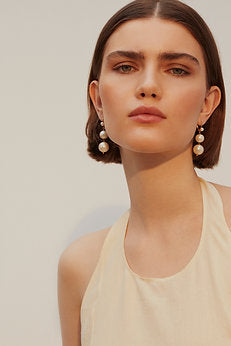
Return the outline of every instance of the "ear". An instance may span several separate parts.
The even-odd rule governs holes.
[[[89,94],[92,101],[94,105],[96,111],[98,115],[99,119],[103,121],[103,111],[102,104],[99,92],[99,82],[96,80],[93,80],[89,86]]]
[[[220,88],[216,86],[212,86],[209,90],[206,95],[202,109],[198,120],[198,124],[200,125],[204,125],[219,105],[221,100],[221,92]]]

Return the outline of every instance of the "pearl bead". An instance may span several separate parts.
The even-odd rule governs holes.
[[[103,121],[99,124],[103,127],[104,126],[104,122]]]
[[[105,130],[104,130],[102,131],[101,131],[99,136],[100,136],[101,139],[105,139],[109,137],[108,136]]]
[[[196,139],[197,142],[200,143],[204,142],[205,138],[204,135],[200,134],[198,134],[195,139]]]
[[[204,147],[202,145],[198,144],[199,145],[195,145],[193,148],[193,151],[197,156],[203,154],[204,150]]]
[[[101,142],[98,147],[99,150],[103,153],[107,152],[109,150],[109,146],[107,142]]]

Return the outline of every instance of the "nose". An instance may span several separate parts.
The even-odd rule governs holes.
[[[156,73],[155,74],[152,68],[152,71],[149,70],[143,73],[140,79],[139,79],[136,91],[136,97],[141,99],[146,98],[155,98],[157,99],[161,97],[161,93],[160,82],[158,77]]]

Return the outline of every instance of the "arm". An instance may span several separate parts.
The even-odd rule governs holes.
[[[75,261],[73,261],[71,251],[68,249],[64,251],[64,252],[60,258],[58,268],[58,297],[60,320],[63,346],[81,346],[81,337],[80,314],[81,301],[80,284],[80,275]]]
[[[58,273],[58,296],[60,317],[63,345],[64,346],[81,346],[81,336],[80,313],[81,305],[83,297],[90,279],[93,273],[99,258],[102,246],[109,229],[108,227],[106,229],[88,234],[74,241],[63,253],[59,260]]]

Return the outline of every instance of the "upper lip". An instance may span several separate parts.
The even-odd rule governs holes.
[[[163,118],[167,118],[164,115],[158,108],[154,107],[140,106],[142,107],[139,107],[132,111],[129,115],[129,117],[135,116],[141,114],[146,114],[158,116]]]

